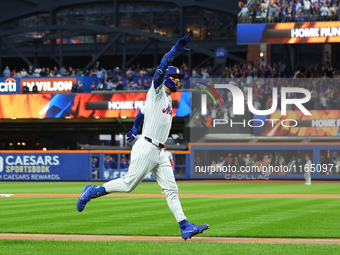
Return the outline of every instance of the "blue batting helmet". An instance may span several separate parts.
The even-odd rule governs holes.
[[[166,74],[167,76],[171,76],[179,79],[183,79],[184,77],[181,73],[180,75],[180,71],[177,67],[173,66],[168,66],[168,68],[166,70]]]

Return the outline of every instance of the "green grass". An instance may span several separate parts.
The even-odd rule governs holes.
[[[161,242],[157,243],[120,241],[114,242],[81,242],[59,241],[35,241],[13,240],[0,240],[1,249],[0,254],[33,254],[37,255],[42,254],[57,255],[61,254],[70,255],[80,254],[84,255],[103,254],[155,254],[169,254],[173,255],[180,254],[234,254],[258,254],[262,255],[267,254],[280,254],[284,255],[295,254],[315,254],[319,255],[340,254],[339,245],[317,245],[295,244],[241,244],[205,243],[182,242],[178,243]]]
[[[208,183],[186,182],[178,182],[178,185],[180,193],[233,193],[246,194],[244,193],[259,194],[340,194],[340,183],[315,183],[310,186],[303,185],[303,181],[296,183],[232,183],[228,182],[222,183]],[[47,182],[0,182],[0,193],[76,193],[80,193],[82,189],[87,183],[83,182],[53,182],[55,183]],[[142,182],[132,193],[160,193],[161,189],[156,182]],[[98,183],[92,182],[93,185],[101,185],[103,182]]]
[[[180,229],[168,207],[164,198],[118,197],[104,197],[93,200],[87,206],[84,212],[80,213],[75,209],[76,198],[14,198],[0,198],[0,232],[37,233],[93,234],[126,235],[176,236],[180,235]],[[183,198],[181,200],[184,211],[189,220],[197,224],[209,223],[211,229],[204,232],[202,236],[230,236],[253,237],[309,237],[340,238],[340,229],[337,223],[340,210],[340,204],[338,199],[290,199],[256,198]]]
[[[20,198],[15,196],[10,198],[0,198],[0,233],[38,233],[127,235],[180,236],[180,229],[168,207],[165,198],[131,197],[103,197],[91,201],[82,213],[77,212],[75,205],[77,198],[58,198],[54,197]],[[285,237],[308,238],[340,238],[339,218],[340,212],[340,204],[338,199],[224,198],[180,198],[185,213],[189,220],[197,224],[209,223],[211,228],[200,236],[223,237]],[[104,242],[42,241],[0,240],[0,254],[154,254],[340,254],[339,245],[275,244],[240,244],[204,243],[182,242],[178,243],[156,242],[128,242],[124,241]],[[306,186],[301,183],[214,183],[178,182],[180,193],[226,193],[319,194],[340,194],[340,183],[314,183],[310,186]],[[86,183],[78,182],[0,182],[0,193],[74,193],[79,194]],[[158,183],[146,182],[140,184],[134,193],[161,193]]]

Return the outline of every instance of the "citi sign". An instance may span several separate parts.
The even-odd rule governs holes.
[[[309,101],[311,97],[311,93],[307,89],[294,87],[281,87],[281,115],[286,115],[287,109],[287,105],[295,105],[305,115],[311,115],[311,113],[302,105]],[[214,88],[219,89],[227,89],[231,92],[233,100],[232,105],[232,111],[233,115],[244,115],[244,106],[245,98],[243,93],[241,89],[235,85],[227,84],[215,84],[213,88],[206,84],[200,83],[210,88],[217,96],[221,104],[222,104],[221,100]],[[250,112],[256,115],[269,115],[273,113],[277,108],[278,102],[278,88],[274,87],[272,89],[272,105],[270,109],[264,110],[259,110],[254,108],[253,101],[253,91],[252,87],[247,87],[247,105]],[[201,115],[207,115],[207,95],[202,93],[201,98]],[[287,97],[287,93],[298,93],[303,94],[306,96],[302,98],[296,98],[292,99]],[[213,125],[214,126],[217,124],[227,124],[229,120],[221,119],[215,119]],[[293,127],[297,125],[297,121],[288,119],[282,122],[294,123],[296,124],[292,126],[290,125],[286,127]],[[264,124],[262,120],[254,120],[247,121],[253,123],[257,121],[261,123],[260,127]],[[259,126],[255,126],[248,123],[250,127],[259,127]],[[268,120],[273,122],[272,123],[274,126],[274,120]],[[280,123],[284,126],[284,123]]]
[[[5,82],[0,82],[0,92],[16,92],[16,86],[17,88],[16,80],[13,78],[8,78],[3,81]]]

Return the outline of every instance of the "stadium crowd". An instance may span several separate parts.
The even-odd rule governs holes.
[[[318,21],[335,21],[340,20],[339,0],[257,0],[248,7],[240,1],[239,6],[241,10],[239,16],[239,23],[263,23],[286,22],[295,22]]]
[[[58,77],[81,76],[95,77],[100,78],[101,82],[91,84],[90,90],[122,90],[126,89],[130,90],[141,89],[149,89],[151,82],[151,77],[154,72],[154,68],[141,68],[132,66],[128,68],[125,74],[123,74],[127,77],[123,77],[122,69],[118,67],[108,69],[102,68],[98,69],[96,68],[88,70],[84,72],[79,68],[75,68],[69,67],[68,68],[62,67],[59,69],[55,66],[52,70],[48,67],[41,67],[34,68],[30,65],[26,71],[25,67],[20,70],[10,69],[7,65],[2,73],[4,78],[8,78],[11,77],[15,78],[36,77]],[[80,90],[81,84],[74,84],[74,89],[72,89],[72,92],[84,92]],[[144,79],[134,80],[133,77],[149,77],[149,79]]]
[[[266,65],[254,66],[250,63],[246,64],[242,63],[228,66],[223,70],[212,70],[212,66],[208,62],[205,66],[198,68],[194,68],[190,76],[186,62],[181,64],[180,69],[185,78],[181,82],[181,88],[190,88],[190,78],[198,78],[208,82],[213,78],[218,78],[220,83],[229,84],[233,84],[237,86],[246,94],[247,88],[251,86],[253,90],[254,107],[261,110],[265,109],[269,109],[272,104],[272,88],[281,86],[302,87],[308,89],[312,95],[312,99],[308,104],[307,109],[313,110],[324,109],[340,109],[340,86],[338,81],[340,70],[329,65],[321,66],[317,64],[295,69],[293,75],[287,75],[285,64],[279,63],[271,65]],[[118,67],[106,70],[105,68],[88,70],[84,73],[79,69],[70,67],[66,69],[63,66],[60,70],[55,66],[51,71],[48,67],[37,68],[33,69],[30,65],[27,71],[24,68],[19,71],[11,70],[7,65],[3,72],[3,77],[51,77],[74,76],[88,76],[100,78],[98,83],[93,82],[90,87],[90,91],[101,90],[113,91],[124,90],[148,90],[151,84],[154,69],[137,66],[128,67],[125,74],[122,73],[122,69]],[[229,90],[218,90],[219,95],[222,100],[223,105],[216,105],[210,98],[208,102],[208,114],[204,123],[199,123],[196,125],[210,126],[213,118],[222,118],[226,119],[233,118],[231,114],[232,102],[232,96]],[[71,92],[82,92],[82,85],[79,81],[79,84],[74,84],[74,88]],[[298,97],[299,95],[290,92],[290,98]],[[296,79],[294,78],[320,78],[318,79]]]
[[[200,78],[204,79],[209,78],[217,78],[221,77],[234,78],[242,78],[255,77],[270,78],[297,77],[302,78],[333,77],[338,77],[340,73],[340,68],[333,67],[328,64],[326,65],[319,65],[317,64],[300,67],[297,66],[294,71],[294,75],[288,75],[286,71],[286,65],[280,62],[272,64],[255,66],[250,63],[239,63],[227,66],[223,70],[219,69],[214,70],[211,61],[200,67],[193,68],[192,72],[190,75],[187,64],[184,61],[179,67],[181,73],[185,79],[194,78]],[[137,66],[132,66],[127,68],[124,74],[120,67],[111,68],[107,69],[103,68],[96,68],[88,70],[83,73],[80,68],[65,67],[49,69],[49,67],[35,68],[29,66],[27,70],[23,67],[21,70],[11,69],[7,65],[2,73],[2,77],[7,78],[11,77],[15,78],[28,77],[53,77],[76,76],[87,76],[101,78],[103,82],[110,80],[113,82],[118,82],[119,77],[125,77],[130,80],[136,77],[152,77],[155,71],[155,68],[149,68]]]

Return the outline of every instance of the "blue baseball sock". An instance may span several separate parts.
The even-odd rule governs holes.
[[[108,194],[103,186],[96,186],[92,189],[91,194],[92,198],[95,198]]]
[[[183,221],[179,222],[180,226],[182,226],[186,224],[186,223],[190,223],[186,220],[181,220]]]

